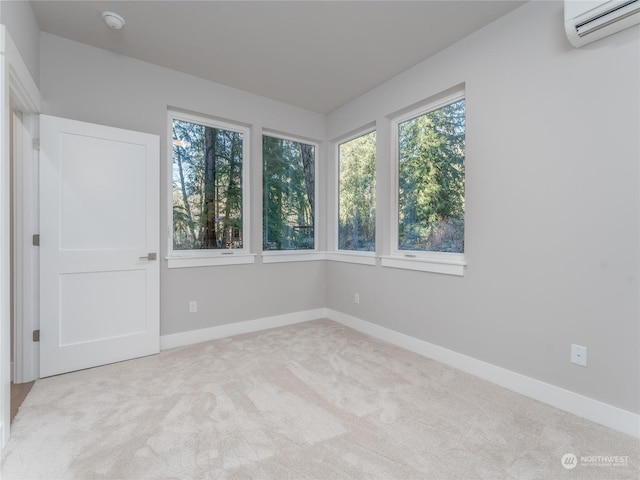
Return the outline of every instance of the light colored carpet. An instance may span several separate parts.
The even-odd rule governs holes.
[[[164,352],[158,355],[37,381],[15,419],[10,442],[3,452],[2,479],[365,479],[640,479],[640,441],[519,395],[436,362],[376,340],[331,321],[321,320],[208,342]],[[628,457],[617,465],[600,461],[581,464],[581,457],[595,456]],[[568,453],[576,454],[578,465],[570,471],[562,466],[561,458]]]

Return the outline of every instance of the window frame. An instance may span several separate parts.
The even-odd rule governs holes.
[[[378,141],[377,126],[373,124],[358,130],[353,133],[338,139],[334,142],[334,164],[335,178],[334,187],[335,197],[333,213],[334,217],[333,225],[335,230],[332,235],[333,249],[328,254],[329,260],[368,265],[376,265],[377,261],[378,239],[377,219],[378,213],[378,190],[376,181],[376,228],[374,241],[376,246],[374,251],[351,250],[339,249],[339,242],[340,200],[340,147],[344,144],[356,139],[370,134],[376,132],[376,150]],[[376,177],[378,165],[376,151]]]
[[[418,107],[391,118],[391,182],[390,223],[391,227],[390,238],[391,243],[390,254],[382,256],[382,265],[388,267],[399,268],[453,275],[463,276],[466,263],[465,253],[440,252],[405,250],[399,249],[399,126],[403,123],[465,99],[465,118],[466,116],[466,91],[462,89],[428,102]],[[465,167],[467,162],[466,151],[465,147]],[[466,121],[465,123],[465,145],[466,143]],[[467,213],[465,207],[465,222]],[[465,183],[466,181],[466,168],[465,170]]]
[[[285,134],[266,129],[263,129],[260,138],[260,148],[262,161],[261,166],[262,177],[261,186],[262,195],[261,210],[261,221],[262,229],[260,233],[261,237],[260,243],[263,263],[274,263],[304,261],[320,260],[324,260],[326,255],[318,249],[320,239],[318,217],[319,217],[318,192],[319,164],[320,142],[302,137],[298,137],[294,135]],[[314,146],[314,204],[315,208],[314,217],[314,249],[278,250],[264,250],[264,214],[265,210],[264,197],[264,136]]]
[[[252,140],[251,129],[248,125],[221,120],[202,114],[187,113],[175,110],[169,109],[167,117],[167,143],[166,147],[167,155],[167,223],[168,268],[177,268],[228,265],[254,263],[256,255],[250,252],[251,244],[251,236],[250,207],[251,201],[250,190],[251,150]],[[243,149],[242,170],[242,235],[243,247],[234,249],[209,249],[175,250],[173,246],[173,152],[173,124],[174,120],[182,121],[243,134],[242,145]]]

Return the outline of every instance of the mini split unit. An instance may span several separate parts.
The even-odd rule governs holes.
[[[579,0],[565,0],[565,29],[569,40],[573,46],[580,47],[640,23],[640,0],[611,0],[607,1]]]

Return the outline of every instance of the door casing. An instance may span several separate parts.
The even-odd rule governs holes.
[[[10,126],[9,111],[10,103],[24,115],[38,115],[41,109],[41,96],[38,88],[4,25],[0,25],[0,146],[0,228],[0,448],[4,447],[9,438],[10,418],[10,369],[11,361],[10,348],[11,344],[10,331],[10,289],[9,246],[11,241],[9,199],[8,193],[10,184],[9,169],[10,156],[9,147],[10,138],[9,131]],[[19,328],[20,319],[16,319]]]

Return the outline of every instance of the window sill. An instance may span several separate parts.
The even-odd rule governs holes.
[[[455,256],[451,258],[441,257],[428,258],[424,257],[382,256],[382,267],[388,267],[420,271],[459,276],[464,276],[464,271],[466,264],[464,257],[454,254]]]
[[[169,269],[176,268],[205,267],[208,266],[233,265],[250,264],[255,263],[255,254],[239,253],[235,253],[230,254],[211,256],[170,256],[166,258]]]
[[[262,256],[262,262],[266,264],[269,263],[295,262],[304,261],[310,261],[325,260],[327,255],[323,252],[319,252],[314,250],[305,251],[299,250],[294,250],[290,251],[263,251]]]
[[[376,266],[377,260],[375,252],[368,252],[350,251],[338,250],[340,251],[327,252],[326,259],[331,261],[351,263]]]

